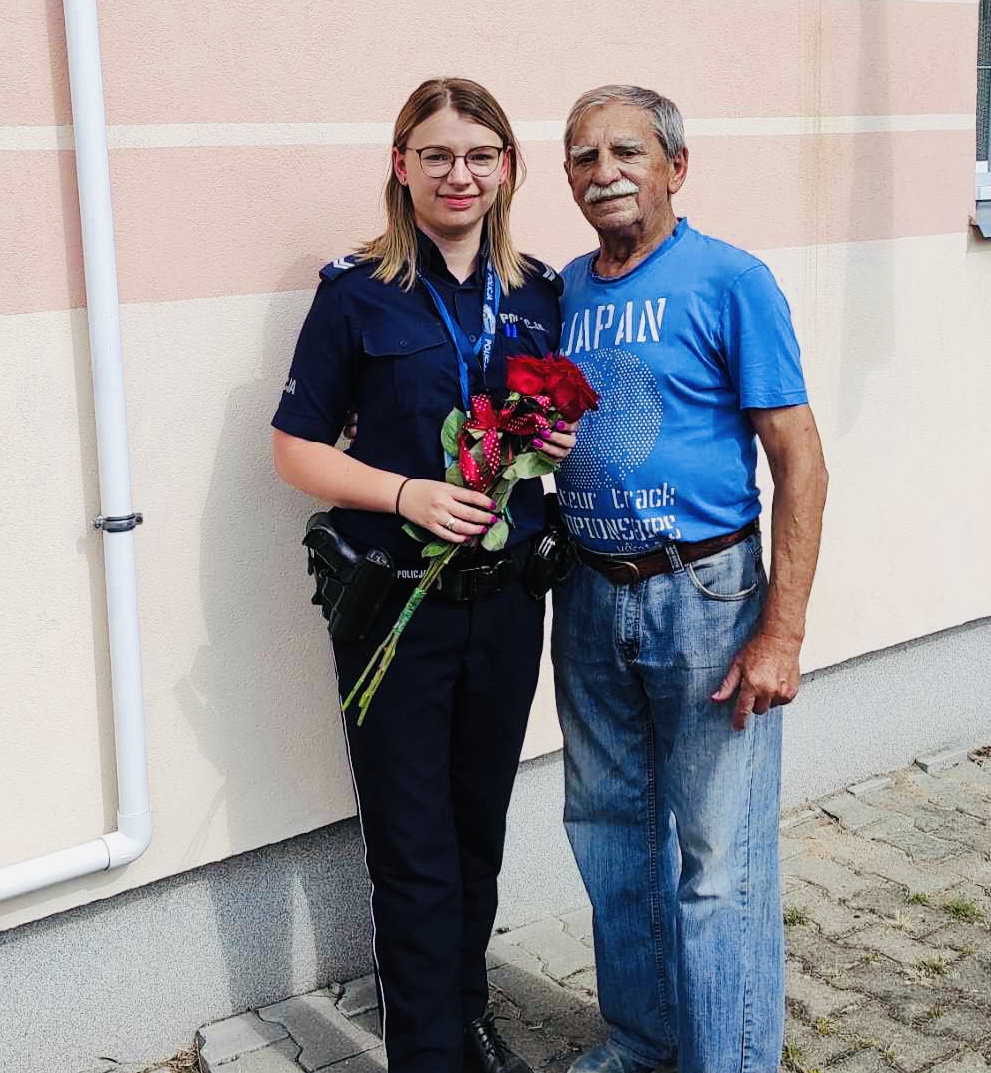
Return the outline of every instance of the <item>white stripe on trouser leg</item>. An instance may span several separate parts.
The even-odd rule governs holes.
[[[384,1056],[388,1067],[388,1054],[386,1038],[387,1007],[384,982],[380,969],[377,951],[377,930],[374,911],[374,895],[375,889],[368,865],[368,844],[365,834],[360,797],[355,776],[346,717],[342,710],[342,722],[344,730],[347,756],[357,808],[357,814],[364,847],[364,861],[370,884],[369,908],[372,927],[372,956],[378,983],[378,993],[381,1001],[382,1015],[382,1035]],[[337,674],[336,657],[334,657],[335,676]],[[343,699],[339,697],[339,701],[343,704]]]

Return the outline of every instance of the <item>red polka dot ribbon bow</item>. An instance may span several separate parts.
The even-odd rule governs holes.
[[[471,413],[462,427],[459,439],[459,466],[466,485],[473,490],[487,491],[503,469],[513,461],[512,443],[506,443],[506,457],[503,458],[503,432],[526,439],[548,431],[551,427],[547,415],[551,402],[550,398],[544,395],[528,397],[525,411],[518,402],[500,410],[495,409],[488,395],[474,395],[471,400]],[[481,446],[481,461],[473,449],[479,442]],[[483,433],[480,439],[472,433]]]

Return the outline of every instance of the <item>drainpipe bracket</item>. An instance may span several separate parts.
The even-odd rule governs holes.
[[[139,525],[143,524],[143,515],[139,512],[133,512],[127,515],[107,517],[100,515],[93,519],[92,525],[95,530],[111,533],[129,532]]]

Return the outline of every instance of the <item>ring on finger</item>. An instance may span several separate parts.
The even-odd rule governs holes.
[[[456,519],[452,516],[449,515],[447,520],[444,524],[444,527],[453,533],[455,531],[456,523]]]

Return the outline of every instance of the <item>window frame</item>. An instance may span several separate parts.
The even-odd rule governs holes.
[[[985,238],[991,238],[991,0],[979,0],[978,11],[978,26],[976,128],[975,143],[981,138],[982,126],[985,137],[984,144],[975,144],[976,153],[975,178],[975,207],[973,222]]]

